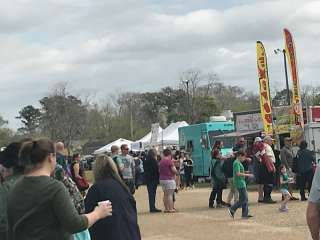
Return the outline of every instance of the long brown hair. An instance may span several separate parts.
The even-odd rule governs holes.
[[[128,192],[130,192],[128,188],[119,175],[117,167],[113,159],[106,155],[102,154],[97,156],[96,160],[93,167],[93,173],[95,180],[95,182],[97,182],[112,178],[113,179],[120,183]]]
[[[148,152],[147,156],[148,158],[157,160],[157,153],[156,149],[150,149]]]

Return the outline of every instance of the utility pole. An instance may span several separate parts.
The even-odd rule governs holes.
[[[130,106],[130,130],[131,140],[134,140],[133,131],[133,118],[132,103],[132,99],[131,97]]]
[[[287,103],[289,107],[291,104],[290,92],[288,78],[287,67],[286,50],[284,49],[280,50],[282,49],[276,49],[275,48],[274,53],[277,54],[281,52],[283,53],[284,64],[285,76],[286,83],[287,97]]]
[[[186,83],[187,93],[187,106],[188,110],[187,111],[188,117],[188,121],[189,125],[191,123],[190,112],[190,103],[189,88],[189,80],[183,80],[184,83]]]

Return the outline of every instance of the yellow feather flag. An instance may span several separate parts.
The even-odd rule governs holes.
[[[264,47],[262,43],[263,42],[257,41],[256,47],[257,49],[257,63],[258,73],[260,96],[260,104],[262,120],[263,120],[264,130],[267,135],[271,135],[273,134],[272,113],[271,102],[269,86],[268,70],[267,65],[267,59]]]

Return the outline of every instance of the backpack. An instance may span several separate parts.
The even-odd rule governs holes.
[[[224,186],[226,182],[226,178],[222,170],[222,168],[220,160],[216,160],[218,161],[215,161],[214,166],[213,164],[212,176],[215,182],[219,184],[220,185]]]

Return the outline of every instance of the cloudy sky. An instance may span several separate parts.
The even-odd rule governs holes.
[[[285,86],[282,57],[273,54],[273,49],[284,47],[282,30],[285,26],[292,32],[296,45],[298,60],[300,80],[303,84],[319,84],[320,64],[319,46],[320,38],[320,1],[296,0],[141,0],[0,0],[0,114],[10,122],[9,126],[13,128],[19,127],[18,121],[14,119],[20,109],[28,104],[37,105],[38,100],[47,94],[56,82],[65,81],[74,92],[84,94],[94,93],[97,99],[102,99],[110,93],[117,91],[152,91],[168,85],[175,86],[182,72],[191,68],[195,68],[218,74],[220,80],[228,84],[237,85],[256,92],[258,88],[257,79],[255,41],[261,40],[267,50],[271,88],[281,88]]]

